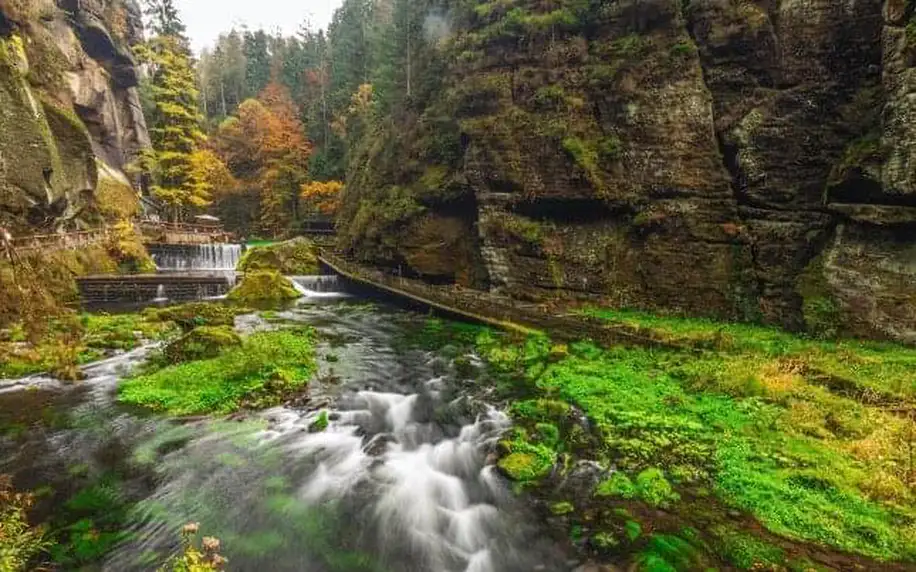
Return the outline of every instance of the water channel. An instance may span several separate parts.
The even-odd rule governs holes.
[[[307,323],[320,332],[319,367],[307,401],[271,410],[219,419],[206,418],[170,420],[127,409],[115,402],[118,379],[143,360],[150,346],[86,367],[87,380],[72,387],[41,377],[0,383],[0,423],[8,429],[0,440],[0,472],[14,475],[18,486],[39,491],[39,510],[49,519],[94,508],[79,504],[107,503],[122,532],[108,531],[97,520],[81,525],[93,534],[112,534],[100,569],[113,571],[154,570],[164,556],[178,550],[177,532],[185,522],[198,521],[203,532],[220,538],[232,571],[292,571],[493,572],[570,570],[576,566],[539,523],[524,498],[514,494],[492,464],[493,445],[508,424],[506,416],[486,402],[482,368],[456,367],[455,359],[477,363],[475,356],[459,356],[452,346],[430,351],[403,343],[405,337],[423,327],[426,316],[340,294],[333,279],[301,277],[295,281],[305,295],[295,307],[265,320],[255,314],[238,317],[236,328],[245,331]],[[329,422],[324,432],[313,429],[323,410]],[[81,499],[79,488],[93,482],[93,494]]]

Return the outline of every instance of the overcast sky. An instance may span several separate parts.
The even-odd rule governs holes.
[[[334,10],[341,4],[343,0],[176,0],[193,47],[197,51],[212,44],[221,32],[229,31],[233,27],[240,28],[243,24],[253,29],[263,28],[269,31],[280,30],[287,34],[295,33],[304,21],[309,20],[314,28],[327,28]]]

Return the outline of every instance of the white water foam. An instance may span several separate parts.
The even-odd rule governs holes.
[[[480,501],[480,490],[492,493],[495,498],[508,498],[508,493],[492,467],[484,467],[482,448],[501,434],[509,420],[497,410],[490,410],[462,428],[457,436],[433,442],[423,439],[430,434],[416,418],[421,396],[367,391],[353,395],[351,409],[334,413],[327,429],[295,439],[289,446],[305,457],[317,460],[317,466],[300,490],[301,497],[311,503],[341,500],[363,485],[373,487],[376,491],[372,514],[389,543],[407,543],[411,552],[420,555],[425,562],[425,569],[446,572],[495,572],[492,554],[493,532],[501,527],[499,510],[492,504]],[[281,432],[290,430],[295,425],[304,426],[314,421],[314,414],[297,422],[290,418],[274,418],[273,428]],[[365,432],[378,434],[367,442]]]
[[[297,290],[304,297],[315,299],[325,299],[344,298],[349,296],[341,288],[339,277],[335,275],[314,275],[310,276],[288,276]]]

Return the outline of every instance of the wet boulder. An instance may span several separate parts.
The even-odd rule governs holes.
[[[228,299],[233,302],[251,305],[277,304],[299,298],[300,294],[296,289],[291,281],[275,271],[265,270],[260,270],[244,274],[241,282],[228,295]]]
[[[247,251],[239,263],[238,270],[242,272],[248,272],[269,270],[286,275],[313,275],[318,273],[318,263],[315,245],[310,241],[301,237],[292,240],[267,246],[253,248]]]

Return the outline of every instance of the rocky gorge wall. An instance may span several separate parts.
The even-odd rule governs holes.
[[[500,290],[524,299],[567,297],[599,299],[612,305],[772,323],[791,329],[916,341],[916,23],[913,4],[905,0],[599,0],[591,2],[498,0],[453,13],[453,37],[442,53],[447,65],[440,91],[424,108],[379,130],[379,139],[354,151],[340,224],[342,246],[367,261],[438,280]]]
[[[0,225],[9,227],[14,233],[34,233],[64,227],[92,226],[104,218],[114,220],[131,215],[138,207],[137,196],[123,170],[150,143],[138,93],[139,71],[129,47],[142,39],[141,11],[133,0],[0,0]]]

